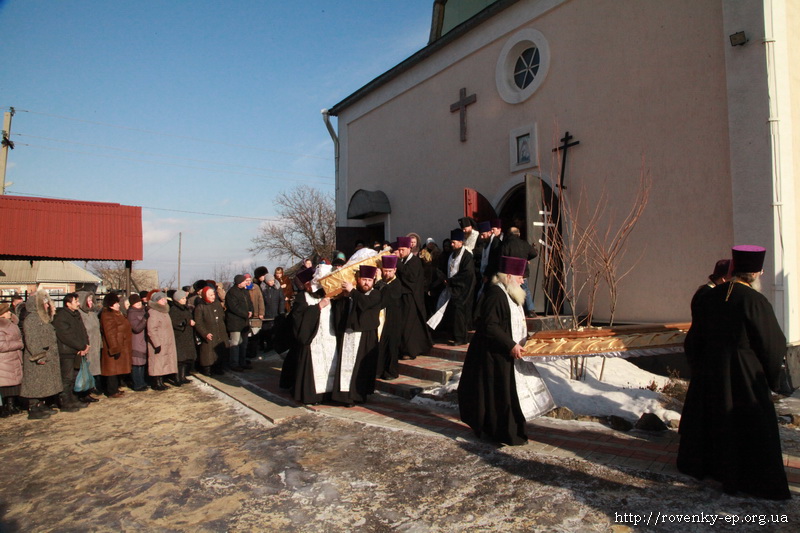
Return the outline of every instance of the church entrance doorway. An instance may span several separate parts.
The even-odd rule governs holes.
[[[536,246],[539,256],[531,262],[528,283],[534,302],[534,308],[537,314],[561,314],[564,306],[563,283],[564,278],[560,255],[553,251],[560,249],[562,238],[562,226],[560,216],[560,199],[553,189],[546,182],[531,174],[525,176],[525,182],[511,189],[499,205],[499,217],[502,221],[504,231],[511,227],[516,227],[520,230],[521,238]]]

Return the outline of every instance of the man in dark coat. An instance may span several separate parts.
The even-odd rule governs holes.
[[[383,315],[383,326],[380,335],[378,364],[376,370],[376,377],[386,380],[392,380],[399,377],[399,371],[398,364],[403,325],[402,318],[402,286],[396,276],[396,269],[398,262],[398,257],[394,255],[383,255],[381,259],[382,280],[375,284],[381,295],[381,311]]]
[[[332,399],[347,405],[365,402],[368,395],[374,393],[379,346],[378,336],[379,316],[381,304],[381,293],[373,288],[378,268],[373,266],[360,265],[355,285],[348,282],[343,283],[342,287],[349,300],[344,319],[343,329],[340,333],[340,353]]]
[[[730,259],[722,259],[717,261],[713,272],[709,277],[709,281],[697,289],[691,301],[692,316],[695,313],[699,300],[713,288],[724,283],[728,280],[730,264]]]
[[[196,358],[195,332],[194,328],[195,324],[192,310],[187,306],[188,293],[181,289],[175,292],[170,303],[169,312],[174,334],[177,353],[178,371],[173,384],[180,386],[191,382],[188,376]]]
[[[476,332],[470,345],[465,359],[458,389],[460,419],[470,426],[478,437],[485,437],[493,441],[514,445],[521,445],[527,442],[525,427],[526,421],[517,393],[515,382],[515,359],[521,359],[523,352],[522,344],[528,335],[521,305],[525,298],[520,285],[526,263],[524,259],[503,257],[501,263],[501,273],[487,289],[481,301]]]
[[[249,320],[253,315],[253,304],[249,293],[245,287],[248,283],[247,277],[241,274],[234,277],[234,284],[227,293],[225,297],[225,304],[226,308],[225,321],[230,341],[230,358],[229,365],[231,370],[239,371],[253,367],[246,360],[247,333],[249,326]]]
[[[464,245],[465,236],[462,229],[451,230],[450,238],[453,250],[448,260],[444,274],[444,282],[446,287],[439,299],[439,307],[447,305],[445,312],[438,329],[447,333],[449,345],[463,345],[467,343],[467,333],[468,325],[471,321],[475,280],[474,261],[472,255]]]
[[[537,257],[537,252],[535,247],[521,238],[520,230],[515,227],[511,227],[503,240],[500,255],[508,257],[515,257],[525,259],[526,263],[522,288],[525,292],[526,296],[524,308],[527,316],[533,316],[534,305],[527,281],[529,276],[529,266],[527,262]]]
[[[424,268],[419,257],[411,253],[411,237],[397,237],[397,255],[399,259],[397,270],[397,276],[402,286],[403,318],[403,333],[401,339],[400,353],[402,359],[413,359],[417,356],[426,354],[432,345],[430,332],[427,326],[424,300],[425,286]]]
[[[315,292],[312,282],[315,268],[309,268],[299,271],[295,278],[303,286],[304,290],[295,294],[293,306],[288,318],[292,328],[293,340],[282,367],[280,378],[280,387],[289,390],[295,401],[307,404],[315,404],[330,399],[333,389],[338,357],[338,347],[331,302],[321,290]]]
[[[791,498],[782,459],[779,430],[770,390],[778,390],[779,372],[786,353],[786,341],[769,302],[757,289],[762,271],[765,249],[757,246],[737,246],[732,249],[732,279],[712,289],[700,299],[685,341],[685,352],[692,368],[692,376],[684,405],[680,427],[681,440],[677,461],[679,471],[700,479],[709,477],[721,482],[726,493],[744,492],[757,497],[778,500]]]
[[[63,390],[59,398],[62,411],[73,412],[89,405],[88,403],[80,402],[74,394],[74,388],[76,377],[76,370],[80,369],[82,358],[89,354],[89,337],[80,314],[80,304],[79,295],[75,292],[67,294],[64,298],[64,307],[57,310],[52,323],[55,330],[58,343],[58,350],[60,359]]]

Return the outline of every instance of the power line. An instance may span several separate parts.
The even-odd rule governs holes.
[[[84,123],[149,134],[175,138],[197,142],[209,143],[213,144],[275,153],[300,157],[327,160],[332,160],[332,158],[291,152],[231,143],[222,142],[218,140],[204,139],[161,132],[136,128],[114,124],[99,122],[53,114],[14,108],[17,113],[21,112]]]
[[[312,179],[292,178],[279,176],[270,176],[254,173],[202,167],[159,161],[153,161],[135,158],[130,158],[106,154],[78,151],[25,143],[16,142],[15,146],[23,146],[59,152],[122,160],[135,162],[184,168],[208,172],[251,176],[271,180],[296,181],[300,182],[321,183],[330,184],[329,180],[334,178]],[[296,174],[305,175],[301,173],[294,173]]]
[[[227,218],[249,220],[272,222],[279,222],[284,219],[276,218],[252,217],[237,215],[231,215],[216,213],[201,212],[186,210],[171,209],[145,206],[138,206],[145,209],[160,211],[174,212]],[[12,190],[6,190],[13,195],[18,195],[42,198],[51,199],[69,200],[74,201],[88,201],[85,199],[77,199],[51,196],[41,195]]]
[[[23,137],[75,145],[116,151],[137,154],[202,163],[248,169],[253,170],[259,170],[321,178],[326,179],[335,179],[331,176],[290,171],[285,171],[260,167],[256,167],[206,160],[196,159],[157,153],[147,152],[115,147],[85,143],[74,141],[44,137],[20,133],[14,133],[13,136]],[[47,149],[48,147],[19,143],[20,145],[43,148]]]

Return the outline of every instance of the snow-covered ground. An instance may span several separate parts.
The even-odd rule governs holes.
[[[557,405],[567,407],[577,414],[599,416],[617,415],[634,422],[644,413],[653,413],[666,422],[670,420],[680,418],[680,413],[664,407],[664,394],[646,389],[655,381],[658,391],[669,382],[669,378],[645,371],[623,358],[606,358],[602,382],[599,379],[603,357],[591,357],[585,359],[585,377],[582,381],[570,380],[569,375],[570,363],[568,359],[561,359],[550,362],[536,363],[536,367],[545,381]]]
[[[550,362],[539,362],[535,364],[552,395],[557,406],[567,407],[577,415],[604,416],[616,415],[635,423],[643,413],[651,412],[666,422],[680,418],[680,413],[663,405],[670,403],[663,394],[647,389],[654,381],[659,391],[669,382],[669,378],[657,375],[641,369],[623,358],[606,358],[602,382],[599,378],[603,359],[599,357],[585,358],[585,378],[580,381],[569,379],[569,359],[561,359]],[[450,382],[438,390],[426,391],[430,396],[441,396],[457,389],[459,376],[455,376]],[[424,397],[419,396],[412,399],[413,403],[442,407],[441,403]],[[457,410],[457,404],[447,406]]]

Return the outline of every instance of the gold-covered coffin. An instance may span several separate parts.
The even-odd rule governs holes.
[[[390,254],[387,252],[382,252],[378,255],[373,256],[352,264],[346,265],[322,278],[320,278],[318,282],[325,292],[326,296],[332,298],[338,296],[342,291],[342,284],[345,282],[356,283],[356,275],[361,265],[376,266],[374,267],[381,268],[381,256]]]

